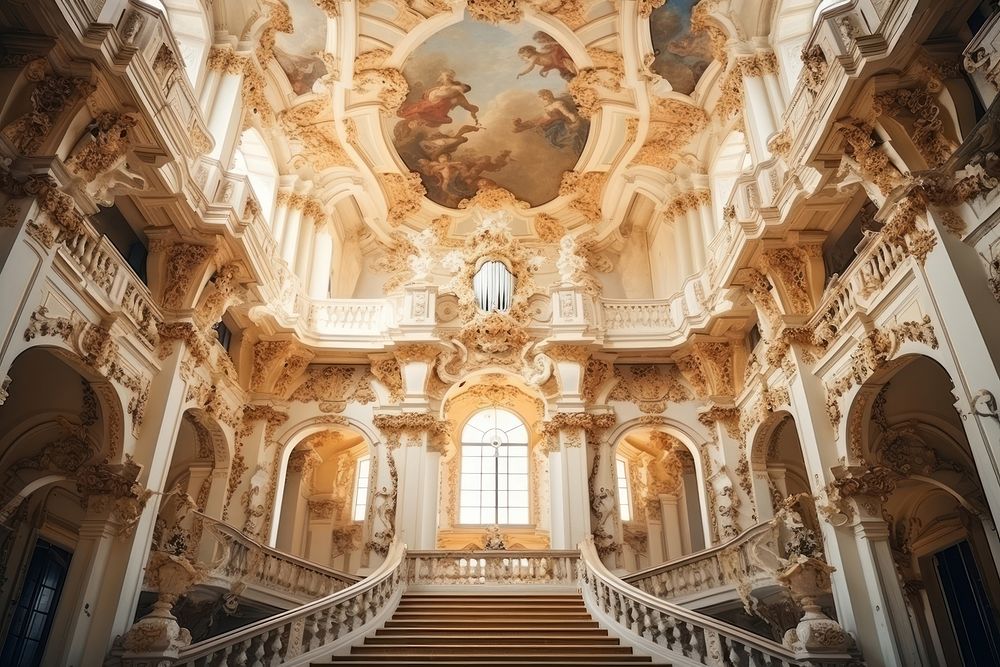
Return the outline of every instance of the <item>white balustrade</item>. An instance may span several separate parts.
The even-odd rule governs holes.
[[[59,255],[84,279],[83,283],[99,301],[103,302],[109,313],[119,309],[135,326],[139,334],[151,345],[157,341],[156,323],[160,318],[159,311],[152,299],[148,289],[109,240],[96,232],[86,220],[76,234],[65,239],[58,249]]]
[[[766,545],[774,551],[774,530],[770,522],[755,526],[733,539],[697,553],[667,562],[623,577],[623,581],[644,592],[662,599],[672,599],[702,593],[714,592],[721,588],[736,588],[753,585],[764,580],[773,581],[773,576],[756,566],[752,555],[755,549]]]
[[[680,662],[679,657],[694,663],[720,667],[789,667],[793,666],[824,667],[857,664],[858,656],[845,653],[816,653],[794,652],[782,645],[721,621],[655,597],[624,582],[608,571],[601,561],[592,539],[588,538],[580,547],[580,578],[587,607],[598,619],[611,626],[631,644],[666,661]]]
[[[204,641],[193,644],[181,650],[178,659],[170,664],[206,667],[257,665],[303,665],[332,653],[380,624],[386,613],[393,610],[402,592],[406,549],[401,543],[393,543],[386,559],[370,576],[347,587],[310,603]],[[132,662],[124,655],[121,662],[126,665],[153,664],[139,661]]]
[[[462,585],[519,584],[572,586],[576,583],[579,552],[574,550],[514,551],[412,551],[407,555],[406,580],[408,585],[432,586],[441,585]]]
[[[391,304],[387,300],[377,299],[364,300],[360,299],[313,300],[302,298],[308,312],[307,321],[310,330],[320,335],[386,335],[393,321]]]
[[[208,576],[229,583],[238,580],[248,585],[313,599],[344,589],[358,582],[359,577],[334,570],[271,548],[249,538],[233,527],[196,512],[198,518],[206,524],[210,533],[216,537],[222,545],[222,556],[213,566]]]
[[[662,332],[671,331],[677,328],[672,316],[673,300],[640,301],[603,299],[601,303],[603,308],[604,324],[608,333],[619,332],[633,332],[638,329],[655,330]]]
[[[838,276],[830,285],[812,321],[812,326],[821,325],[825,329],[836,334],[858,306],[870,307],[872,300],[883,295],[882,288],[906,260],[906,255],[902,248],[887,242],[879,234],[851,264],[842,276]]]

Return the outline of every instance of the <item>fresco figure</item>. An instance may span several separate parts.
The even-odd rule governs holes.
[[[435,85],[427,89],[419,100],[402,106],[397,113],[401,118],[409,120],[419,120],[431,127],[436,127],[453,122],[450,116],[451,111],[457,107],[461,107],[469,112],[474,122],[478,124],[477,114],[480,108],[469,101],[465,94],[471,91],[471,86],[456,80],[454,71],[446,68],[439,76]]]
[[[538,74],[544,78],[553,69],[557,70],[564,79],[570,80],[578,73],[578,69],[565,49],[546,33],[539,31],[532,37],[540,46],[526,45],[518,48],[518,56],[527,63],[525,68],[517,74],[517,78],[532,73],[536,67],[540,68]]]
[[[589,128],[589,123],[579,115],[572,100],[565,97],[556,97],[549,89],[540,89],[537,94],[543,105],[543,114],[533,120],[514,119],[514,132],[518,133],[534,129],[540,129],[549,143],[556,148],[570,148],[575,152],[582,152]]]
[[[419,172],[424,176],[423,181],[433,199],[444,205],[454,207],[463,199],[474,197],[479,188],[489,185],[495,185],[492,180],[483,177],[484,173],[500,171],[511,162],[511,150],[503,150],[497,156],[479,155],[473,157],[468,155],[452,158],[448,153],[441,153],[434,159],[421,159],[417,160]]]

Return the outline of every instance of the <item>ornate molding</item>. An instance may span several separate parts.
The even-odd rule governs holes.
[[[643,414],[660,414],[666,411],[668,403],[687,401],[694,397],[681,380],[681,374],[676,365],[614,365],[614,373],[617,383],[609,395],[609,400],[628,401],[634,402]]]

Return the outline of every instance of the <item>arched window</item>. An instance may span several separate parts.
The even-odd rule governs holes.
[[[528,431],[524,423],[516,414],[504,409],[490,408],[473,415],[466,424],[462,433],[460,501],[459,523],[484,525],[501,524],[529,524],[528,471]]]
[[[631,506],[628,481],[628,462],[623,458],[620,457],[616,459],[616,474],[618,499],[621,521],[631,521]]]

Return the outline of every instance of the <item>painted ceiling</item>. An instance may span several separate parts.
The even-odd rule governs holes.
[[[410,91],[392,128],[394,146],[408,169],[418,173],[431,201],[455,209],[463,199],[471,199],[482,185],[499,185],[535,207],[556,198],[563,172],[574,168],[586,144],[590,122],[581,116],[566,86],[578,69],[564,47],[552,36],[524,22],[509,26],[497,26],[465,19],[434,34],[407,58],[402,69]]]
[[[696,186],[691,175],[704,174],[718,141],[702,138],[706,130],[723,137],[738,120],[736,113],[709,127],[728,67],[712,54],[725,39],[705,30],[722,31],[696,0],[542,2],[538,0],[364,0],[358,4],[329,0],[224,0],[216,5],[229,26],[242,25],[233,49],[252,43],[263,66],[266,102],[272,110],[248,121],[269,142],[282,174],[297,177],[288,182],[342,212],[351,208],[355,227],[387,245],[401,226],[417,232],[437,224],[460,234],[470,209],[505,207],[513,214],[515,232],[551,240],[568,231],[592,231],[602,239],[617,232],[636,211],[650,211],[643,197],[660,209]],[[243,90],[257,108],[265,104],[258,91]]]

